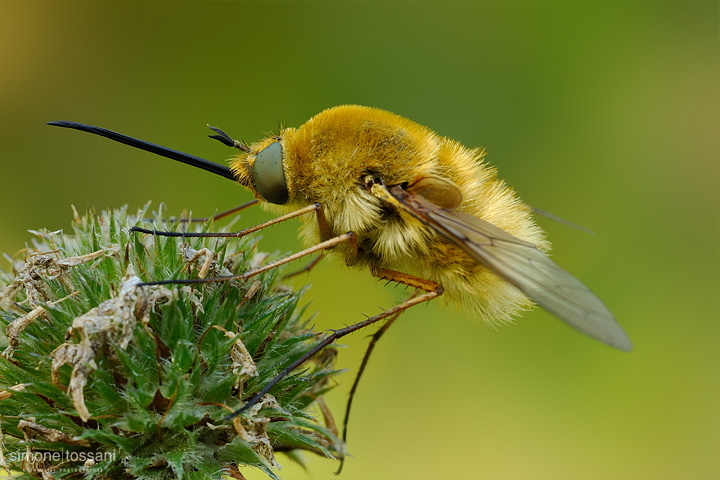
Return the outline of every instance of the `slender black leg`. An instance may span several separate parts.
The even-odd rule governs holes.
[[[387,331],[397,319],[402,312],[398,312],[387,320],[372,336],[361,363],[350,391],[346,406],[345,416],[344,416],[342,437],[343,443],[347,443],[347,435],[349,419],[354,397],[371,355],[377,342]],[[340,458],[340,464],[335,474],[338,475],[340,474],[344,465],[345,455]]]
[[[340,338],[363,328],[374,324],[382,320],[400,313],[413,306],[433,299],[443,294],[443,289],[439,284],[403,273],[390,270],[383,269],[373,272],[376,276],[408,285],[425,291],[425,293],[411,297],[400,304],[377,315],[347,327],[334,331],[324,338],[304,355],[287,367],[270,382],[259,392],[249,399],[245,405],[225,418],[230,420],[236,417],[256,403],[276,385],[283,378],[296,368],[310,359],[317,353]]]

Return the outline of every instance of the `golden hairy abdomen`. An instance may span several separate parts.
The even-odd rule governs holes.
[[[531,304],[524,295],[489,271],[416,219],[403,217],[389,209],[363,188],[361,178],[368,173],[382,178],[386,185],[411,184],[424,177],[441,177],[454,183],[463,195],[458,210],[485,220],[520,238],[547,250],[549,246],[527,207],[510,188],[497,178],[495,170],[482,161],[483,151],[466,149],[457,142],[440,136],[424,126],[383,110],[357,106],[340,106],[321,112],[297,129],[288,129],[285,134],[288,181],[293,207],[318,202],[322,203],[334,234],[356,231],[362,249],[360,266],[390,268],[440,283],[445,289],[446,297],[475,311],[488,321],[505,321]],[[302,230],[308,243],[318,242],[319,237],[315,220],[308,218]]]

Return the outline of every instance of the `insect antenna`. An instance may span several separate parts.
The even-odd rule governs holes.
[[[246,142],[232,139],[229,135],[219,128],[207,125],[210,129],[216,132],[216,135],[208,135],[208,137],[215,139],[219,141],[225,145],[231,147],[236,148],[246,153],[251,152],[250,148]]]

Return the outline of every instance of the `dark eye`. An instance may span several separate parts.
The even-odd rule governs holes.
[[[280,142],[274,142],[266,147],[257,154],[253,167],[252,174],[253,181],[257,190],[264,199],[273,204],[284,204],[288,201],[289,195],[283,167],[283,152]]]

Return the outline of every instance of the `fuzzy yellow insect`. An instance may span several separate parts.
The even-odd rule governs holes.
[[[483,152],[466,148],[455,141],[439,136],[429,129],[402,117],[379,109],[357,106],[342,106],[325,110],[298,128],[286,128],[278,135],[250,145],[250,151],[232,160],[231,167],[240,183],[250,188],[259,200],[268,200],[275,213],[287,213],[315,203],[322,204],[332,237],[352,230],[357,235],[358,253],[335,249],[334,253],[351,258],[357,257],[356,266],[376,272],[387,268],[441,284],[450,300],[459,302],[483,319],[491,322],[507,320],[531,304],[526,295],[485,266],[436,229],[432,219],[414,217],[413,212],[367,187],[366,178],[379,179],[386,188],[398,185],[435,205],[466,214],[498,227],[516,238],[548,250],[549,244],[531,216],[531,211],[496,175],[495,171],[482,161]],[[263,180],[252,176],[259,154],[278,144],[278,155],[282,155],[284,178],[277,199],[263,190]],[[303,232],[309,246],[324,240],[313,218],[306,216]]]
[[[348,265],[368,269],[376,276],[407,284],[424,291],[386,312],[327,336],[310,355],[344,335],[443,294],[488,322],[504,322],[535,302],[581,332],[619,350],[630,351],[633,344],[607,308],[585,285],[545,256],[550,246],[531,211],[483,160],[483,152],[467,148],[403,117],[375,108],[350,105],[326,109],[297,128],[284,128],[277,134],[250,145],[234,140],[217,128],[213,137],[240,150],[228,167],[97,127],[69,122],[54,122],[50,124],[90,132],[189,164],[233,180],[250,189],[260,203],[282,216],[240,233],[245,234],[291,218],[304,216],[303,236],[310,248],[274,263],[240,275],[194,280],[172,280],[146,283],[194,283],[248,278],[278,265],[321,250],[332,249],[332,255],[341,256]],[[257,396],[264,394],[285,374],[308,358],[304,357],[284,371]],[[178,236],[193,236],[182,232],[164,232],[134,228],[142,232]]]
[[[322,204],[331,237],[352,231],[357,237],[357,251],[335,249],[335,253],[346,257],[349,262],[383,276],[385,268],[441,284],[447,296],[489,322],[506,321],[531,304],[530,297],[563,320],[591,336],[621,350],[631,350],[630,341],[606,307],[587,288],[543,254],[550,248],[544,234],[532,218],[531,211],[483,160],[483,151],[469,149],[414,122],[383,110],[359,106],[340,106],[323,111],[298,128],[285,128],[279,134],[249,146],[245,152],[232,160],[231,167],[239,183],[251,189],[257,198],[278,213],[288,213],[315,203]],[[305,217],[304,236],[310,246],[326,240],[312,218]],[[277,176],[259,162],[268,162],[265,153],[275,161]]]

